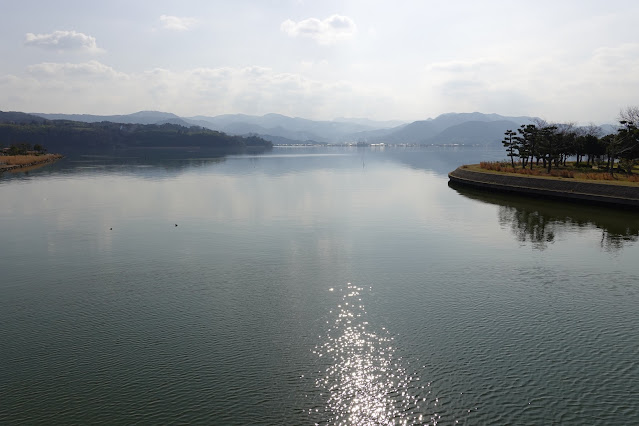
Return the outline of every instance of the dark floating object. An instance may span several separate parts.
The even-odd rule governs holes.
[[[114,229],[112,228],[111,226],[110,230]]]
[[[175,224],[175,228],[176,227],[179,225]]]

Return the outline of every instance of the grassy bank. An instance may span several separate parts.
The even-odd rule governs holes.
[[[510,162],[481,162],[480,164],[468,165],[462,166],[470,170],[503,174],[511,174],[552,179],[571,179],[583,181],[595,181],[599,183],[605,183],[627,185],[639,186],[639,170],[636,166],[630,174],[616,170],[612,175],[608,170],[594,168],[590,166],[581,165],[577,166],[573,163],[568,163],[564,166],[553,168],[549,174],[544,166],[537,166],[522,168],[521,166],[513,168]]]
[[[39,155],[29,154],[28,155],[0,156],[0,171],[37,165],[52,162],[63,157],[59,154],[43,154]]]
[[[547,198],[591,204],[599,204],[619,206],[626,208],[639,209],[639,184],[635,182],[621,181],[592,180],[538,175],[528,175],[520,173],[511,173],[493,170],[482,169],[480,165],[461,166],[449,174],[450,183],[479,188],[480,190],[514,193],[534,197]]]

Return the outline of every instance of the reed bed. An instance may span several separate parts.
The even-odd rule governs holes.
[[[0,165],[13,166],[24,166],[34,164],[43,163],[55,160],[61,158],[62,156],[58,154],[43,154],[41,155],[26,155],[4,156],[0,156]]]

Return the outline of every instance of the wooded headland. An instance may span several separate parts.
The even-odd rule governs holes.
[[[107,122],[89,123],[65,120],[47,120],[40,117],[22,113],[0,113],[0,148],[22,144],[39,145],[45,147],[50,152],[55,152],[64,154],[79,153],[110,152],[123,149],[162,148],[195,148],[219,152],[224,154],[245,152],[247,150],[267,150],[272,148],[272,143],[256,136],[235,136],[195,126],[187,127],[176,124],[131,124]]]

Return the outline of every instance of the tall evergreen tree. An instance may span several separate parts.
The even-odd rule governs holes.
[[[505,137],[502,143],[506,149],[508,153],[507,155],[511,158],[511,163],[514,170],[515,167],[514,157],[519,157],[518,153],[515,153],[517,142],[514,138],[517,133],[511,130],[507,130],[505,133]]]

